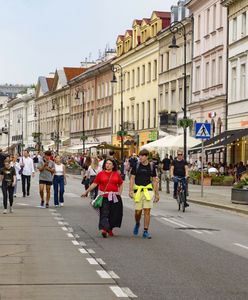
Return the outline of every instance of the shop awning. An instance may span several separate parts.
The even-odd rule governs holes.
[[[204,150],[205,150],[207,154],[211,154],[220,152],[224,152],[223,151],[227,145],[232,143],[246,136],[248,136],[248,128],[244,128],[246,129],[241,129],[226,131],[204,142]],[[201,151],[201,143],[194,147],[189,150],[189,154],[200,153]]]

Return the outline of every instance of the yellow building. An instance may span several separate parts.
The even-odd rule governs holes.
[[[121,130],[121,96],[123,92],[123,129],[128,133],[124,138],[124,142],[129,150],[129,154],[134,151],[138,152],[141,146],[157,138],[158,124],[158,71],[159,49],[158,35],[162,30],[170,25],[170,12],[160,12],[154,11],[150,19],[134,20],[131,30],[127,30],[125,35],[119,35],[117,39],[117,58],[113,61],[113,65],[120,65],[122,69],[122,89],[121,86],[121,73],[116,73],[118,85],[114,88],[113,99],[113,128],[112,143],[119,147],[121,142],[117,133]]]

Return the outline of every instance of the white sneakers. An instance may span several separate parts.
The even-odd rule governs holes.
[[[7,214],[7,209],[4,209],[3,212],[3,214]]]
[[[10,207],[9,212],[12,213],[14,212],[13,207]],[[4,209],[3,212],[3,214],[7,214],[7,209]]]
[[[60,203],[60,207],[63,207],[64,205],[64,203]]]

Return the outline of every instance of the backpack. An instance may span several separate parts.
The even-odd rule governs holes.
[[[153,173],[154,169],[154,163],[153,162],[149,162],[150,166],[151,174]],[[136,175],[138,170],[138,169],[140,165],[140,161],[139,160],[136,164]]]

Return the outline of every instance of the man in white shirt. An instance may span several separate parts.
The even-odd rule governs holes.
[[[34,169],[34,165],[33,161],[29,156],[29,151],[25,149],[23,157],[20,158],[21,175],[22,183],[22,189],[23,197],[29,196],[30,194],[30,188],[31,176],[33,176],[34,178],[35,173]],[[27,189],[26,186],[26,181],[27,183]]]

